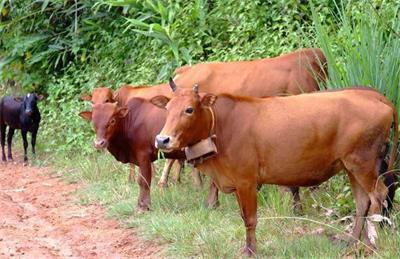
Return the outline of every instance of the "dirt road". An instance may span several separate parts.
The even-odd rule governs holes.
[[[73,193],[79,186],[75,184],[66,184],[60,178],[49,176],[49,169],[44,168],[24,167],[21,162],[16,163],[0,163],[0,258],[151,258],[160,257],[161,248],[154,244],[144,241],[137,237],[133,231],[121,228],[116,221],[105,219],[103,207],[94,205],[86,206],[78,205]],[[21,161],[21,157],[16,157],[14,161]]]

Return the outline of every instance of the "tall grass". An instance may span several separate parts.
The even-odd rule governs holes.
[[[329,66],[329,78],[327,82],[327,88],[340,88],[359,85],[366,86],[371,86],[383,93],[399,108],[400,106],[400,97],[399,93],[400,81],[400,2],[391,10],[385,12],[385,9],[377,11],[375,6],[366,1],[364,8],[360,13],[353,15],[351,5],[344,6],[339,4],[335,7],[340,10],[336,18],[340,21],[335,29],[323,26],[320,18],[314,8],[313,15],[317,43],[322,49],[326,55]]]

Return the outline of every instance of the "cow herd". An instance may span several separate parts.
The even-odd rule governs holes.
[[[256,253],[257,189],[261,184],[272,184],[291,187],[296,212],[301,210],[299,187],[318,185],[342,171],[347,172],[356,205],[356,217],[352,235],[354,241],[364,237],[367,244],[374,247],[376,238],[371,230],[374,226],[366,222],[367,216],[380,215],[385,204],[390,207],[395,191],[395,175],[391,172],[396,159],[398,136],[398,115],[395,107],[385,96],[369,87],[351,87],[333,91],[319,91],[319,84],[324,83],[328,77],[326,56],[318,49],[303,49],[282,56],[251,61],[204,63],[178,68],[168,83],[149,87],[145,86],[137,87],[126,85],[114,92],[110,88],[100,87],[93,90],[92,94],[82,96],[82,100],[92,101],[92,110],[79,113],[81,117],[92,122],[96,135],[94,144],[97,149],[107,149],[119,162],[132,164],[129,180],[133,181],[135,165],[139,167],[137,181],[139,185],[138,210],[147,211],[151,206],[150,189],[154,170],[152,164],[158,157],[158,152],[162,150],[168,160],[164,169],[161,184],[165,184],[171,166],[177,159],[181,168],[186,160],[202,173],[209,177],[211,182],[208,203],[211,208],[218,203],[218,192],[235,193],[246,229],[246,243],[243,253],[250,256]],[[22,132],[26,159],[26,131],[32,132],[32,145],[33,153],[40,116],[36,103],[42,97],[29,93],[23,100],[5,96],[0,104],[1,142],[4,162],[5,127],[9,125],[8,142],[8,158],[11,159],[11,140],[14,130],[20,128]],[[391,140],[391,150],[388,145]]]

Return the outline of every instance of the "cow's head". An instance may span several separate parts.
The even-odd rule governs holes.
[[[171,99],[165,96],[157,96],[151,99],[151,103],[159,107],[167,110],[167,115],[166,122],[162,130],[156,137],[155,146],[163,151],[168,152],[175,150],[179,150],[184,147],[192,145],[203,139],[208,137],[213,123],[212,120],[213,120],[210,108],[215,102],[217,97],[212,94],[207,94],[200,96],[198,92],[198,86],[196,85],[191,89],[178,89],[174,82],[170,78],[170,85],[174,93]]]
[[[91,101],[93,105],[94,104],[99,104],[113,102],[115,101],[113,96],[113,92],[110,88],[106,87],[99,87],[94,89],[93,90],[92,95],[84,94],[81,95],[80,98],[83,101]]]
[[[25,114],[29,116],[32,115],[33,112],[38,110],[37,106],[37,102],[43,99],[43,97],[42,95],[38,95],[35,93],[28,93],[25,97],[24,95],[22,106],[23,104],[23,109]]]
[[[109,140],[114,133],[119,123],[118,122],[128,114],[128,108],[124,107],[120,107],[115,103],[105,103],[103,104],[96,104],[92,106],[92,111],[84,111],[79,114],[81,117],[87,120],[92,120],[93,127],[96,133],[94,144],[97,149],[103,149],[108,147]]]

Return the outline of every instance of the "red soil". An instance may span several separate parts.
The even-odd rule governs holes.
[[[122,228],[116,221],[105,218],[105,210],[101,206],[95,205],[83,206],[78,204],[74,192],[80,185],[66,183],[59,178],[49,175],[49,168],[25,167],[20,163],[9,162],[0,164],[0,258],[107,258],[151,258],[162,257],[162,251],[160,247],[150,242],[144,241],[135,235],[134,231]],[[20,161],[22,157],[17,157],[15,161]]]

